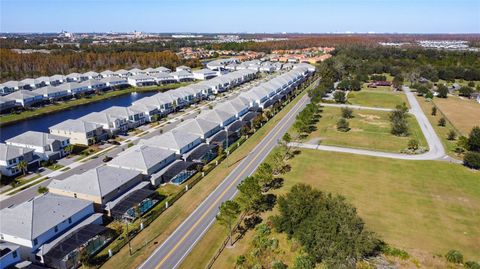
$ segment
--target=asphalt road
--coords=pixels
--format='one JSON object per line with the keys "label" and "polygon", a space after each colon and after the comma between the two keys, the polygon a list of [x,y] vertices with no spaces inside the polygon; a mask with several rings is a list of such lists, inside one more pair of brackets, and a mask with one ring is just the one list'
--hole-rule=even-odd
{"label": "asphalt road", "polygon": [[[422,154],[413,155],[407,154],[383,152],[379,151],[367,150],[342,147],[330,146],[305,143],[291,143],[292,146],[296,147],[319,150],[364,155],[370,156],[408,160],[442,160],[457,163],[461,163],[461,161],[452,158],[445,154],[445,150],[441,141],[437,135],[428,119],[425,115],[413,93],[412,93],[408,87],[403,87],[403,90],[411,107],[409,112],[414,115],[428,143],[429,151]],[[370,109],[379,110],[377,108],[354,106],[359,109]],[[346,105],[321,104],[325,106],[344,106]],[[353,106],[347,105],[351,107]]]}
{"label": "asphalt road", "polygon": [[[12,195],[0,195],[0,209],[19,204],[28,200],[38,195],[37,190],[39,186],[48,186],[52,179],[62,180],[74,174],[80,174],[104,164],[102,160],[105,155],[112,157],[116,156],[128,147],[125,142],[123,145],[114,147],[106,153],[101,155],[97,158],[89,160],[85,162],[77,162],[73,164],[71,169],[64,172],[57,170],[48,175],[49,179],[43,181],[22,191]],[[181,121],[181,119],[186,120],[194,117],[199,114],[195,107],[184,113],[168,114],[169,123],[160,127],[148,129],[149,133],[140,137],[127,138],[132,142],[136,143],[141,139],[146,139],[161,134],[157,130],[161,129],[165,132],[175,128]],[[238,86],[224,96],[211,101],[196,108],[207,109],[209,105],[214,105],[221,102],[232,99],[240,93],[271,79],[280,74],[278,72],[263,78],[254,80]]]}
{"label": "asphalt road", "polygon": [[297,114],[303,109],[308,102],[308,98],[305,94],[291,110],[267,135],[240,163],[225,179],[195,210],[154,252],[139,268],[144,269],[161,268],[172,269],[177,267],[200,239],[214,221],[218,212],[218,208],[221,203],[234,197],[237,191],[236,186],[246,177],[251,175],[276,145],[283,135],[293,123]]}

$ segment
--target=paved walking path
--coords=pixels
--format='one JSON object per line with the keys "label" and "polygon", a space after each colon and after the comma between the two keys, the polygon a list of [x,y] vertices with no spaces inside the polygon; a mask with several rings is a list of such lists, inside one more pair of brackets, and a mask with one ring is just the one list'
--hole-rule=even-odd
{"label": "paved walking path", "polygon": [[[308,143],[300,143],[292,142],[291,146],[310,149],[347,153],[371,156],[397,159],[408,160],[441,160],[456,163],[462,163],[461,161],[450,157],[446,153],[442,143],[428,119],[425,115],[413,93],[410,91],[409,87],[404,86],[403,90],[411,107],[409,112],[414,115],[425,137],[428,144],[429,150],[424,153],[415,155],[411,154],[393,153],[369,150],[350,148],[312,144]],[[331,106],[348,107],[360,109],[369,109],[376,110],[391,111],[392,109],[346,105],[332,104],[321,104],[324,106]]]}

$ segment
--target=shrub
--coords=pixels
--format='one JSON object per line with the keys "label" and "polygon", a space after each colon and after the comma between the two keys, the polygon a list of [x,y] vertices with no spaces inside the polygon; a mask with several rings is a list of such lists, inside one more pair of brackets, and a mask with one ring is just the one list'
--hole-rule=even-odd
{"label": "shrub", "polygon": [[463,255],[460,251],[456,250],[449,250],[445,256],[448,262],[460,264],[461,263],[463,263]]}
{"label": "shrub", "polygon": [[448,92],[449,92],[447,87],[446,86],[442,84],[443,85],[439,85],[437,90],[438,94],[437,96],[440,98],[447,98],[448,94]]}
{"label": "shrub", "polygon": [[347,107],[342,107],[341,110],[342,117],[348,119],[353,118],[353,110],[351,108]]}
{"label": "shrub", "polygon": [[437,111],[437,107],[435,106],[433,106],[432,109],[431,114],[432,116],[436,116]]}
{"label": "shrub", "polygon": [[470,269],[480,269],[480,263],[479,263],[475,261],[467,261],[465,264],[465,268]]}
{"label": "shrub", "polygon": [[313,269],[315,265],[314,261],[313,260],[310,256],[306,255],[300,255],[302,256],[298,256],[295,258],[294,267],[296,269]]}
{"label": "shrub", "polygon": [[236,261],[236,265],[243,265],[245,263],[246,259],[247,258],[243,255],[241,255],[237,257]]}
{"label": "shrub", "polygon": [[338,103],[345,103],[346,101],[346,96],[345,92],[341,91],[335,91],[334,96],[333,94],[334,100]]}
{"label": "shrub", "polygon": [[471,168],[476,169],[480,169],[480,152],[476,152],[470,151],[464,155],[464,165]]}
{"label": "shrub", "polygon": [[416,151],[414,150],[417,150],[419,148],[419,144],[418,140],[414,139],[410,139],[412,140],[409,140],[408,145],[408,149]]}
{"label": "shrub", "polygon": [[473,92],[474,92],[472,88],[467,86],[464,86],[459,89],[459,95],[466,97],[470,97]]}
{"label": "shrub", "polygon": [[410,257],[408,253],[406,251],[390,246],[385,244],[382,248],[382,251],[384,254],[400,258],[400,259],[405,260],[409,258]]}
{"label": "shrub", "polygon": [[340,118],[337,122],[337,130],[343,132],[348,132],[350,130],[349,126],[349,122],[344,118]]}
{"label": "shrub", "polygon": [[434,96],[432,92],[428,91],[425,95],[425,98],[429,99],[433,99]]}
{"label": "shrub", "polygon": [[456,139],[456,135],[455,131],[452,130],[451,129],[447,135],[447,139],[451,141]]}
{"label": "shrub", "polygon": [[445,127],[446,123],[446,119],[443,117],[441,118],[440,118],[438,122],[438,126]]}

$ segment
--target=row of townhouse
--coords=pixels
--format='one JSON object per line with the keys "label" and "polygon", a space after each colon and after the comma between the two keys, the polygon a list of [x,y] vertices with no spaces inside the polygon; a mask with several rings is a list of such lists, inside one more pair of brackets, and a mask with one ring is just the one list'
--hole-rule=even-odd
{"label": "row of townhouse", "polygon": [[68,82],[55,86],[50,85],[32,90],[21,89],[0,97],[0,111],[8,111],[16,107],[21,107],[26,108],[42,104],[48,102],[68,99],[83,94],[91,93],[104,90],[129,86],[137,87],[155,85],[161,85],[170,83],[191,81],[196,80],[207,80],[223,74],[222,72],[205,69],[197,70],[190,72],[188,67],[179,67],[178,71],[174,72],[160,72],[140,73],[136,70],[134,75],[122,77],[118,76],[110,76],[102,77],[102,75],[96,75],[90,72],[84,74],[89,79]]}
{"label": "row of townhouse", "polygon": [[228,59],[221,59],[210,62],[207,64],[207,68],[213,70],[227,70],[231,71],[240,70],[251,70],[259,72],[271,73],[282,69],[287,70],[293,68],[294,64],[285,64],[278,62],[263,61],[258,59],[247,61],[241,62],[234,58]]}
{"label": "row of townhouse", "polygon": [[[126,221],[132,221],[148,211],[160,200],[154,189],[164,183],[180,184],[198,172],[198,166],[202,166],[215,158],[220,145],[224,148],[240,137],[239,132],[243,126],[251,124],[259,109],[268,107],[267,102],[292,90],[311,73],[306,67],[299,67],[248,91],[243,95],[217,105],[211,109],[202,111],[197,117],[188,120],[166,133],[142,140],[136,145],[127,149],[105,165],[94,168],[83,173],[73,175],[63,180],[52,180],[48,186],[49,193],[38,196],[26,202],[0,210],[0,248],[5,254],[1,259],[5,267],[23,260],[43,264],[52,268],[75,268],[80,265],[82,251],[91,256],[112,240],[112,233],[102,224],[105,217]],[[259,91],[258,87],[266,90]]]}
{"label": "row of townhouse", "polygon": [[22,161],[27,162],[27,170],[39,167],[41,161],[57,160],[64,157],[68,154],[67,148],[70,144],[70,139],[67,137],[46,133],[34,131],[29,131],[4,141],[6,144],[0,144],[0,171],[2,175],[8,177],[17,175],[22,172],[18,165]]}
{"label": "row of townhouse", "polygon": [[244,70],[231,73],[205,81],[172,90],[162,93],[158,93],[152,96],[143,98],[135,102],[130,107],[122,107],[114,106],[99,112],[93,112],[78,119],[70,119],[53,126],[49,128],[51,134],[69,137],[72,144],[78,144],[89,145],[115,135],[126,133],[128,130],[152,121],[155,115],[162,117],[184,107],[214,95],[251,80],[256,76],[255,72],[250,70]]}
{"label": "row of townhouse", "polygon": [[[149,68],[143,69],[134,68],[129,70],[121,69],[116,71],[106,70],[100,73],[92,71],[84,73],[71,73],[67,75],[62,75],[58,74],[51,76],[44,76],[33,79],[34,78],[29,78],[19,81],[8,81],[0,84],[0,95],[4,95],[19,90],[31,90],[49,86],[57,86],[65,83],[74,82],[80,82],[88,80],[112,77],[128,78],[132,76],[143,75],[155,76],[156,74],[163,73],[169,73],[173,71],[165,67],[158,67],[156,68]],[[190,73],[192,72],[191,68],[186,66],[178,66],[175,71],[186,71]]]}

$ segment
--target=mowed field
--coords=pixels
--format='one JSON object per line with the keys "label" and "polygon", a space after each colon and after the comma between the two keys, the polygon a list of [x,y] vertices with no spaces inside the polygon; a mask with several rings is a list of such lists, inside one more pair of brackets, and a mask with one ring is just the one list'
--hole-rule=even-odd
{"label": "mowed field", "polygon": [[386,92],[384,88],[380,88],[377,90],[364,90],[357,92],[350,92],[348,95],[348,103],[350,104],[364,106],[373,107],[390,108],[394,108],[399,104],[406,103],[408,107],[408,102],[404,93],[402,92],[393,92],[390,90]]}
{"label": "mowed field", "polygon": [[[458,159],[462,159],[463,157],[454,152],[458,141],[458,136],[455,140],[449,140],[447,139],[449,131],[456,129],[448,121],[444,127],[438,126],[438,122],[442,116],[439,111],[435,116],[431,115],[432,107],[434,106],[433,102],[427,100],[423,97],[416,96],[418,102],[424,113],[429,120],[436,133],[441,140],[447,152],[450,156]],[[461,134],[456,135],[459,136]]]}
{"label": "mowed field", "polygon": [[446,99],[440,98],[436,98],[433,100],[434,104],[438,107],[459,131],[464,135],[468,135],[471,130],[474,126],[480,126],[480,104],[472,100],[458,98],[454,96],[450,96]]}
{"label": "mowed field", "polygon": [[347,132],[341,132],[336,130],[336,124],[341,115],[341,109],[336,107],[322,107],[323,111],[320,119],[316,126],[317,130],[311,133],[306,139],[306,141],[327,145],[367,149],[391,152],[398,152],[406,148],[410,139],[417,139],[422,147],[428,148],[426,141],[415,118],[410,114],[408,120],[410,128],[410,135],[406,137],[399,137],[391,134],[390,129],[389,112],[369,110],[361,110],[353,109],[354,118],[348,120],[351,130]]}
{"label": "mowed field", "polygon": [[[480,260],[480,184],[480,172],[467,169],[460,165],[437,161],[407,161],[339,153],[302,149],[300,154],[290,161],[291,171],[284,176],[284,186],[273,192],[277,195],[285,194],[295,184],[301,183],[308,184],[320,190],[342,195],[357,208],[368,229],[376,233],[389,244],[407,251],[412,257],[409,262],[396,261],[404,264],[399,268],[415,268],[413,261],[417,261],[421,268],[460,268],[448,265],[442,257],[450,249],[459,249],[464,255],[466,260]],[[203,268],[213,256],[227,235],[224,227],[215,223],[186,258],[179,268],[190,268],[193,263]],[[252,250],[251,243],[255,231],[249,231],[231,248],[225,248],[212,268],[233,268],[237,257]],[[275,233],[271,235],[279,240],[278,256],[290,267],[299,251],[298,247],[281,234]],[[272,211],[261,214],[265,222],[271,214],[276,214],[276,209]]]}
{"label": "mowed field", "polygon": [[410,252],[425,252],[429,254],[444,254],[451,249],[458,249],[470,260],[480,259],[480,202],[480,172],[468,169],[460,165],[437,161],[408,161],[311,150],[302,150],[300,154],[290,161],[292,167],[291,172],[284,176],[285,183],[280,192],[285,192],[297,183],[304,183],[314,186],[318,189],[343,195],[356,207],[369,228],[378,234],[387,242]]}

